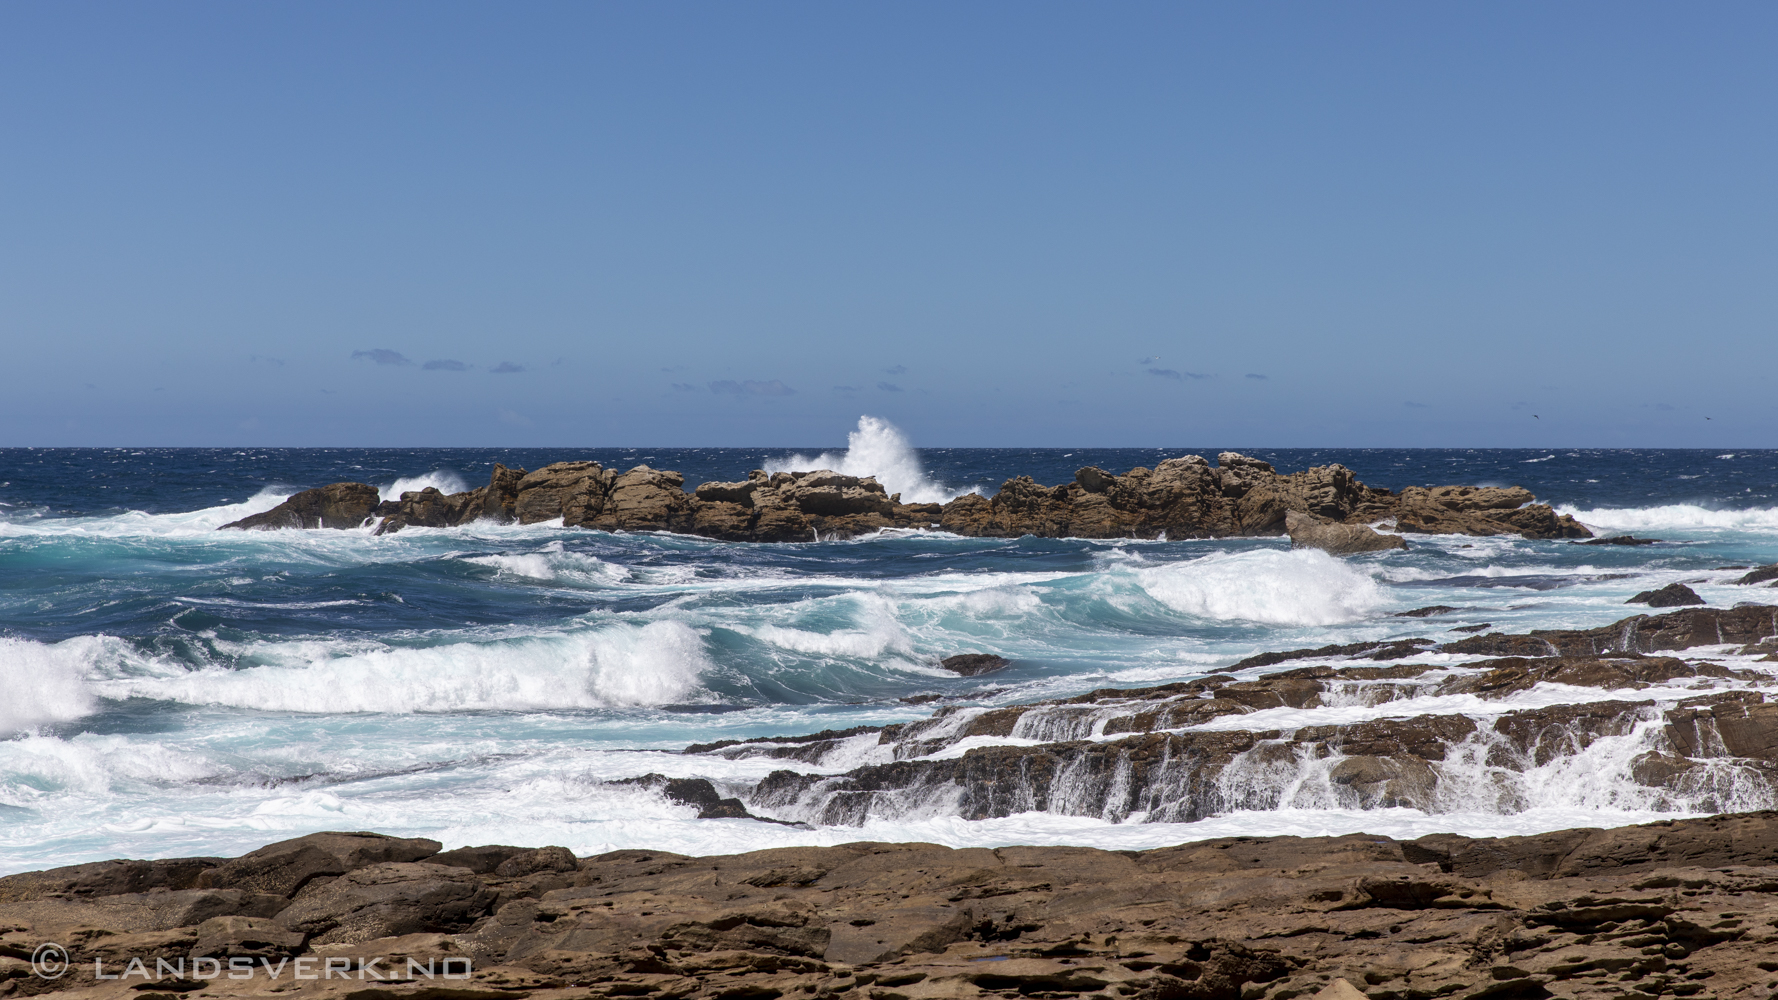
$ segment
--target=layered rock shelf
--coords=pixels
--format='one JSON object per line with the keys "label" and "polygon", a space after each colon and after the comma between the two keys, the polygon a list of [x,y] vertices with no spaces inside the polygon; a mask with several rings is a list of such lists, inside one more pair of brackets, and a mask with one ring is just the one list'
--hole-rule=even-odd
{"label": "layered rock shelf", "polygon": [[[927,844],[854,843],[702,858],[634,849],[579,859],[565,847],[481,846],[442,851],[439,842],[356,833],[313,834],[237,857],[108,861],[0,878],[0,992],[168,1000],[178,994],[470,1000],[641,997],[717,1000],[1089,997],[1164,1000],[1506,1000],[1510,998],[1769,997],[1778,989],[1778,811],[1778,723],[1772,662],[1778,662],[1778,607],[1744,606],[1634,616],[1601,628],[1370,642],[1260,654],[1192,681],[1015,705],[943,704],[919,722],[684,747],[682,773],[627,779],[629,793],[656,794],[711,822],[846,825],[917,813],[984,819],[1038,811],[1127,823],[1184,822],[1243,809],[1251,819],[1308,797],[1320,808],[1510,815],[1531,807],[1552,773],[1576,776],[1570,808],[1607,805],[1712,817],[1514,837],[1235,837],[1142,851],[1037,846],[955,850]],[[694,776],[716,757],[781,761],[764,780],[741,783]],[[64,945],[73,961],[59,979],[37,977],[28,963],[43,941]],[[1302,724],[1290,715],[1333,706],[1371,716],[1337,724]],[[336,961],[347,976],[298,980],[281,962],[303,959],[312,975]],[[1458,609],[1430,606],[1412,616],[1432,622]],[[352,962],[384,960],[368,982]],[[448,982],[414,968],[457,970]],[[1444,711],[1391,711],[1410,702]]]}
{"label": "layered rock shelf", "polygon": [[905,503],[876,480],[828,471],[766,473],[757,469],[741,482],[704,482],[687,494],[682,474],[639,466],[621,473],[590,461],[560,462],[532,471],[495,466],[487,486],[449,496],[432,487],[383,502],[373,486],[341,482],[300,493],[274,509],[223,526],[236,529],[357,528],[373,524],[379,535],[411,526],[450,527],[481,520],[527,524],[560,520],[565,526],[612,530],[681,532],[729,541],[781,542],[844,538],[888,528],[936,529],[973,537],[1191,538],[1281,535],[1294,512],[1306,543],[1347,553],[1403,547],[1399,536],[1340,529],[1390,521],[1397,532],[1478,535],[1516,534],[1535,539],[1593,537],[1588,528],[1540,503],[1525,488],[1409,487],[1399,493],[1361,483],[1348,468],[1335,464],[1284,475],[1259,459],[1225,451],[1214,465],[1192,454],[1118,475],[1093,467],[1081,468],[1071,483],[1044,487],[1023,476],[1007,480],[992,498],[970,493],[943,504]]}
{"label": "layered rock shelf", "polygon": [[[928,844],[859,843],[700,858],[633,849],[579,859],[566,849],[490,846],[441,852],[439,842],[346,832],[309,835],[239,857],[106,862],[0,878],[0,991],[16,996],[54,994],[115,998],[321,996],[360,1000],[499,1000],[640,997],[716,1000],[1088,997],[1197,1000],[1500,1000],[1504,998],[1769,997],[1778,966],[1778,813],[1759,813],[1493,839],[1439,834],[1405,842],[1377,836],[1227,838],[1137,852],[1047,846],[955,850]],[[69,963],[57,979],[34,976],[29,961],[46,941],[64,945]]]}

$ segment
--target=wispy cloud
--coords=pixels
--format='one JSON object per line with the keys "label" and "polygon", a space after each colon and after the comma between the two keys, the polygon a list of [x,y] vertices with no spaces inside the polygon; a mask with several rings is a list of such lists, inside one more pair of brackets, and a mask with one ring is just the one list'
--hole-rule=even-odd
{"label": "wispy cloud", "polygon": [[905,374],[908,370],[904,365],[898,365],[884,370],[886,374],[898,376]]}
{"label": "wispy cloud", "polygon": [[353,351],[352,359],[365,359],[379,365],[400,366],[412,365],[413,362],[397,351],[384,348],[374,348],[376,349]]}
{"label": "wispy cloud", "polygon": [[692,392],[699,391],[699,387],[695,385],[686,383],[678,383],[676,382],[671,384],[671,388],[675,391],[684,392]]}
{"label": "wispy cloud", "polygon": [[1243,378],[1254,380],[1265,380],[1269,377],[1264,374],[1252,373],[1246,373]]}
{"label": "wispy cloud", "polygon": [[518,365],[508,361],[502,361],[499,365],[490,370],[497,374],[519,373],[527,370],[522,366]]}
{"label": "wispy cloud", "polygon": [[708,384],[711,391],[718,394],[780,396],[786,396],[794,394],[796,390],[775,379],[770,381],[748,380],[743,381],[725,380],[713,381]]}
{"label": "wispy cloud", "polygon": [[287,364],[284,360],[274,357],[259,355],[252,355],[249,360],[252,362],[257,362],[269,364],[278,367],[283,367]]}
{"label": "wispy cloud", "polygon": [[454,359],[438,359],[424,362],[423,370],[462,371],[467,370],[469,366],[462,362]]}
{"label": "wispy cloud", "polygon": [[879,381],[876,385],[879,390],[887,392],[900,392],[904,391],[901,386],[884,381]]}
{"label": "wispy cloud", "polygon": [[1147,367],[1162,359],[1160,356],[1149,356],[1138,360],[1136,363],[1139,367]]}
{"label": "wispy cloud", "polygon": [[1182,380],[1183,376],[1180,372],[1170,369],[1148,368],[1148,373],[1155,376],[1175,380]]}

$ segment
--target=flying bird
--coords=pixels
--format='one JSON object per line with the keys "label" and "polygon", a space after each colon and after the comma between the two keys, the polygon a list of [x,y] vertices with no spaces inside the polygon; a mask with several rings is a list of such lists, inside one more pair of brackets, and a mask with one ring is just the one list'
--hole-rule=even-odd
{"label": "flying bird", "polygon": [[1534,419],[1540,419],[1540,417],[1538,415],[1534,414]]}

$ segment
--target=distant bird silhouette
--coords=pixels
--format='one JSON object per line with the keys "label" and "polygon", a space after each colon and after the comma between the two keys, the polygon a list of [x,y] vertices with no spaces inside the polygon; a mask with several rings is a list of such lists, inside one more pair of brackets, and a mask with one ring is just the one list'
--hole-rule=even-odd
{"label": "distant bird silhouette", "polygon": [[1538,415],[1534,414],[1534,419],[1540,419],[1540,417]]}

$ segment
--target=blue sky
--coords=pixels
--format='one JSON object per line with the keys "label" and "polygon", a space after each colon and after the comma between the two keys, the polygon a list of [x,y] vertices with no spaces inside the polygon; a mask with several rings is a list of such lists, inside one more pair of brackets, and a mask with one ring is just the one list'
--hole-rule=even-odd
{"label": "blue sky", "polygon": [[0,445],[839,445],[861,412],[889,417],[925,446],[1162,445],[1213,440],[1264,446],[1778,446],[1778,128],[1778,8],[1763,4],[411,3],[12,3],[0,7],[0,333],[5,345]]}

